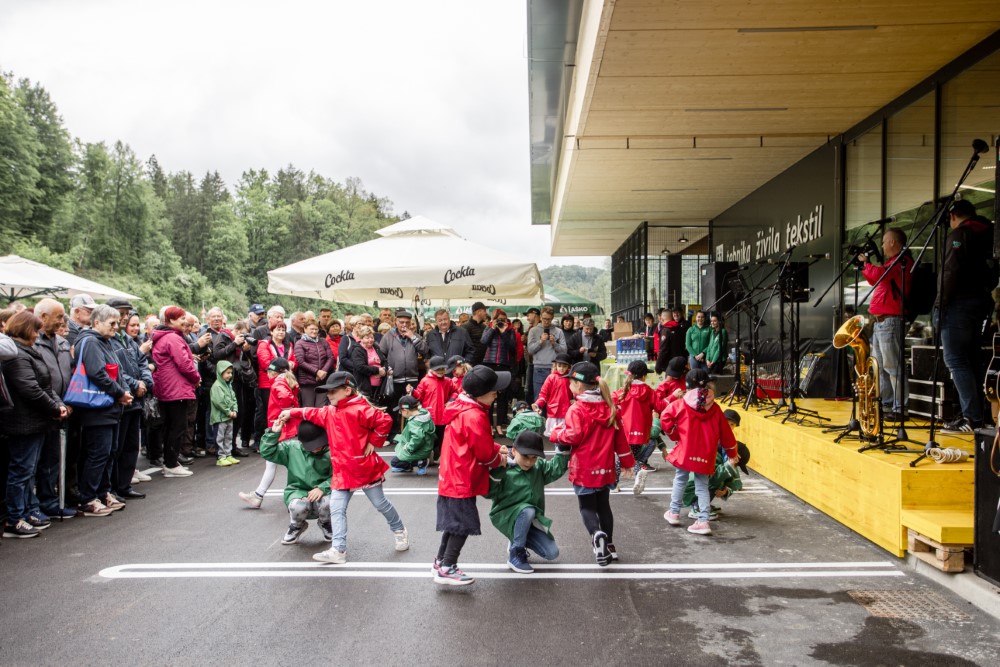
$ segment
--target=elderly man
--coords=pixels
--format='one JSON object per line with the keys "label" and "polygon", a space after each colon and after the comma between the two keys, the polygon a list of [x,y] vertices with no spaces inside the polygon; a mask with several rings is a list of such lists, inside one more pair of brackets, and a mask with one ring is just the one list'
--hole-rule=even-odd
{"label": "elderly man", "polygon": [[75,343],[77,338],[82,330],[90,328],[91,314],[96,304],[93,298],[88,294],[78,294],[71,299],[70,304],[70,308],[69,333],[66,339],[72,347]]}
{"label": "elderly man", "polygon": [[247,320],[249,324],[251,331],[255,328],[260,325],[264,315],[265,315],[266,311],[262,305],[258,303],[259,304],[252,304],[248,310]]}
{"label": "elderly man", "polygon": [[[279,322],[284,322],[285,312],[284,308],[279,305],[275,305],[267,310],[266,316],[266,320],[258,321],[257,327],[252,329],[252,337],[258,341],[265,341],[271,338],[271,332]],[[252,351],[255,355],[256,350]]]}
{"label": "elderly man", "polygon": [[567,353],[567,344],[563,333],[560,327],[554,325],[554,311],[552,307],[547,306],[542,309],[539,323],[530,329],[528,333],[527,352],[532,355],[533,364],[532,379],[532,391],[529,397],[529,404],[533,404],[546,378],[551,372],[553,363],[557,354]]}
{"label": "elderly man", "polygon": [[588,361],[596,365],[607,356],[607,351],[603,341],[598,334],[595,323],[592,319],[584,319],[582,323],[582,328],[574,333],[567,345],[570,354],[575,362]]}
{"label": "elderly man", "polygon": [[[65,321],[65,311],[63,305],[54,299],[44,298],[35,305],[34,313],[43,323],[33,348],[39,352],[50,374],[52,391],[59,397],[64,394],[72,374],[69,342],[56,333]],[[43,443],[35,478],[35,492],[29,497],[28,514],[43,513],[49,517],[69,518],[76,515],[76,511],[69,508],[59,510],[58,485],[60,468],[63,463],[60,458],[60,441],[64,434],[65,422],[59,428],[48,432]],[[75,465],[70,469],[75,472]]]}
{"label": "elderly man", "polygon": [[435,327],[426,336],[427,345],[430,356],[441,356],[446,359],[457,355],[469,360],[475,349],[466,330],[455,325],[452,321],[448,310],[442,308],[435,312]]}
{"label": "elderly man", "polygon": [[461,326],[466,329],[475,349],[472,357],[466,359],[473,365],[478,365],[482,363],[485,352],[485,346],[482,342],[482,337],[489,319],[486,305],[481,302],[475,302],[472,307],[472,314],[470,320]]}
{"label": "elderly man", "polygon": [[306,316],[302,311],[294,311],[289,318],[290,326],[287,331],[286,339],[292,346],[304,333],[304,329],[306,320]]}
{"label": "elderly man", "polygon": [[[398,398],[406,393],[409,387],[415,388],[419,380],[418,355],[427,358],[428,349],[426,341],[415,331],[412,315],[403,309],[395,313],[396,327],[384,335],[379,345],[380,350],[386,355],[387,363],[393,374],[394,391],[393,396]],[[392,434],[398,432],[398,420],[393,420]]]}

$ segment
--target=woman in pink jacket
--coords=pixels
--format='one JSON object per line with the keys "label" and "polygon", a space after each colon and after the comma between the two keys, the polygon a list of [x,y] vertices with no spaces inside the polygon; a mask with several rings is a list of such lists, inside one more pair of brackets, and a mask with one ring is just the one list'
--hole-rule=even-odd
{"label": "woman in pink jacket", "polygon": [[164,477],[186,477],[194,473],[179,463],[178,456],[184,442],[190,446],[193,441],[193,423],[189,429],[188,415],[189,407],[195,399],[195,390],[201,380],[189,346],[182,333],[186,313],[182,308],[171,306],[164,311],[163,324],[155,328],[151,335],[153,343],[151,355],[156,368],[153,372],[154,394],[160,403],[160,410],[163,421],[163,471]]}

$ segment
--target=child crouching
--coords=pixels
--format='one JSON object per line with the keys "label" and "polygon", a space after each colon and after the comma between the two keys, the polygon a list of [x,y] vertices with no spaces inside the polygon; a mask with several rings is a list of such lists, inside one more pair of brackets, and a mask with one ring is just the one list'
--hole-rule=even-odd
{"label": "child crouching", "polygon": [[552,520],[544,515],[545,508],[544,487],[566,474],[569,460],[568,453],[557,453],[552,460],[545,460],[542,436],[532,431],[522,431],[515,439],[512,452],[515,464],[493,470],[490,475],[490,489],[487,497],[493,501],[490,517],[492,524],[510,540],[507,563],[508,567],[515,572],[529,574],[535,571],[528,561],[528,550],[547,560],[553,560],[559,556],[559,550],[550,531]]}
{"label": "child crouching", "polygon": [[287,420],[287,416],[279,416],[272,427],[265,432],[260,442],[260,454],[265,460],[287,467],[287,480],[284,491],[284,500],[289,513],[290,524],[281,544],[288,545],[295,544],[308,527],[307,518],[317,518],[325,541],[329,542],[333,539],[328,499],[332,472],[327,435],[323,429],[309,422],[300,422],[296,437],[279,441],[279,435]]}
{"label": "child crouching", "polygon": [[[711,500],[718,498],[726,502],[736,491],[742,490],[741,470],[745,474],[749,474],[747,467],[750,457],[750,452],[745,444],[738,441],[737,446],[739,461],[735,466],[728,461],[721,447],[717,449],[715,471],[709,479],[709,496]],[[686,487],[683,502],[685,506],[691,506],[688,517],[694,519],[698,518],[699,508],[694,481],[690,480]],[[736,411],[728,409],[723,412],[727,421],[734,432],[739,425],[741,420],[739,415]],[[721,508],[712,504],[709,508],[709,521],[715,521],[721,513]]]}
{"label": "child crouching", "polygon": [[435,444],[436,427],[429,413],[413,395],[405,395],[399,399],[397,409],[405,420],[405,425],[401,433],[395,436],[395,455],[390,462],[390,471],[395,472],[409,472],[415,469],[417,475],[425,475],[427,466]]}
{"label": "child crouching", "polygon": [[666,407],[661,416],[661,423],[664,433],[677,443],[668,456],[668,460],[676,469],[672,492],[670,507],[663,516],[670,525],[680,525],[679,513],[690,474],[694,473],[694,481],[699,510],[697,521],[687,528],[690,533],[708,535],[712,532],[708,522],[710,505],[709,476],[714,473],[717,447],[721,445],[734,466],[738,461],[735,437],[721,409],[714,401],[714,391],[708,372],[702,369],[695,369],[687,374],[686,384],[689,389],[682,399],[675,401]]}

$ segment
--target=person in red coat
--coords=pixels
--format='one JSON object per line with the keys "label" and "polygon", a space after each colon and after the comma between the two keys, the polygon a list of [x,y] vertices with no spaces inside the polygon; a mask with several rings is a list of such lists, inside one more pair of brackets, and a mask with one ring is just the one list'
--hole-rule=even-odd
{"label": "person in red coat", "polygon": [[[635,462],[633,469],[635,480],[632,493],[639,495],[643,492],[648,471],[642,466],[644,450],[650,442],[655,397],[654,390],[644,381],[649,369],[645,361],[637,360],[630,363],[627,369],[628,383],[612,395],[622,422],[626,438]],[[620,474],[620,465],[616,468]]]}
{"label": "person in red coat", "polygon": [[417,386],[411,393],[428,411],[435,426],[436,433],[433,456],[435,461],[440,458],[445,429],[445,408],[447,403],[459,393],[452,378],[446,378],[448,364],[443,356],[434,356],[429,360],[428,365],[429,372],[423,377]]}
{"label": "person in red coat", "polygon": [[[268,400],[266,408],[266,427],[270,428],[284,410],[299,407],[296,379],[291,370],[288,360],[282,357],[275,357],[269,363],[262,379],[266,378],[270,387],[267,391]],[[277,464],[271,461],[266,461],[262,477],[256,490],[251,493],[241,492],[237,495],[253,509],[259,509],[266,494],[273,482],[277,471]],[[285,423],[280,435],[280,440],[296,437],[300,419],[296,418]]]}
{"label": "person in red coat", "polygon": [[446,426],[440,462],[436,529],[442,533],[442,540],[433,567],[435,583],[458,586],[471,584],[475,580],[458,569],[458,558],[468,536],[481,534],[480,522],[475,500],[477,496],[486,496],[489,490],[489,469],[505,465],[508,454],[507,448],[493,441],[489,411],[499,392],[505,391],[511,380],[510,372],[498,372],[485,366],[475,366],[463,377],[463,393],[445,407]]}
{"label": "person in red coat", "polygon": [[668,460],[676,469],[670,506],[664,517],[670,525],[680,525],[679,513],[690,474],[694,475],[696,495],[698,499],[699,515],[695,523],[688,527],[689,532],[705,535],[711,534],[709,523],[709,477],[714,473],[717,449],[720,444],[725,451],[731,465],[735,466],[739,463],[736,439],[723,411],[714,400],[714,387],[706,370],[695,369],[687,374],[686,382],[688,390],[682,400],[673,401],[661,415],[661,424],[664,433],[677,443],[668,456]]}
{"label": "person in red coat", "polygon": [[323,407],[310,407],[285,410],[278,417],[288,419],[298,417],[324,428],[329,438],[332,469],[330,502],[332,533],[331,549],[313,555],[313,560],[338,564],[347,563],[347,507],[354,493],[360,489],[372,504],[385,518],[393,534],[396,551],[406,551],[409,547],[407,531],[394,506],[384,495],[383,486],[388,465],[374,450],[385,445],[391,425],[391,417],[382,410],[377,409],[362,395],[358,393],[356,380],[349,372],[341,371],[330,375],[326,384],[317,387],[317,391],[327,391],[329,404]]}
{"label": "person in red coat", "polygon": [[570,390],[570,381],[569,374],[571,366],[570,354],[561,353],[556,356],[552,366],[552,370],[545,380],[532,407],[537,412],[541,415],[541,409],[545,409],[546,418],[544,435],[548,438],[555,427],[562,424],[569,409],[573,396]]}
{"label": "person in red coat", "polygon": [[620,459],[623,478],[631,478],[634,459],[629,449],[619,416],[607,385],[600,377],[598,366],[589,362],[579,362],[570,369],[570,389],[576,400],[566,414],[565,423],[554,428],[550,436],[552,442],[570,447],[569,479],[577,496],[583,522],[590,535],[596,562],[601,566],[608,566],[612,560],[617,560],[617,551],[613,543],[614,518],[610,506],[610,492],[616,482],[616,454]]}
{"label": "person in red coat", "polygon": [[662,413],[670,403],[683,397],[686,391],[686,384],[685,380],[687,357],[675,357],[670,361],[665,374],[665,379],[654,389],[654,402],[653,406],[654,412]]}

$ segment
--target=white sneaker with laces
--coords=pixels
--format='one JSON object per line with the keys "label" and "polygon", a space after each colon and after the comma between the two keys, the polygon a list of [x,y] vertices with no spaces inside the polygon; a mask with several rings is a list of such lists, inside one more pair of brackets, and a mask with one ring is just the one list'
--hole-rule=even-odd
{"label": "white sneaker with laces", "polygon": [[175,478],[191,476],[194,472],[180,465],[177,466],[172,468],[164,467],[163,470],[163,476],[166,478]]}
{"label": "white sneaker with laces", "polygon": [[645,489],[646,479],[648,471],[641,468],[635,473],[635,479],[632,491],[634,495],[641,495]]}
{"label": "white sneaker with laces", "polygon": [[340,551],[332,548],[330,549],[313,555],[312,558],[317,561],[334,564],[343,564],[347,562],[347,558],[346,551]]}
{"label": "white sneaker with laces", "polygon": [[408,536],[407,530],[404,528],[398,531],[394,531],[394,535],[395,551],[405,551],[409,549]]}
{"label": "white sneaker with laces", "polygon": [[134,476],[141,482],[148,482],[152,480],[151,476],[148,475],[140,471],[136,470]]}
{"label": "white sneaker with laces", "polygon": [[248,504],[252,509],[260,509],[263,499],[263,498],[254,492],[247,493],[245,492],[239,492],[239,498]]}

